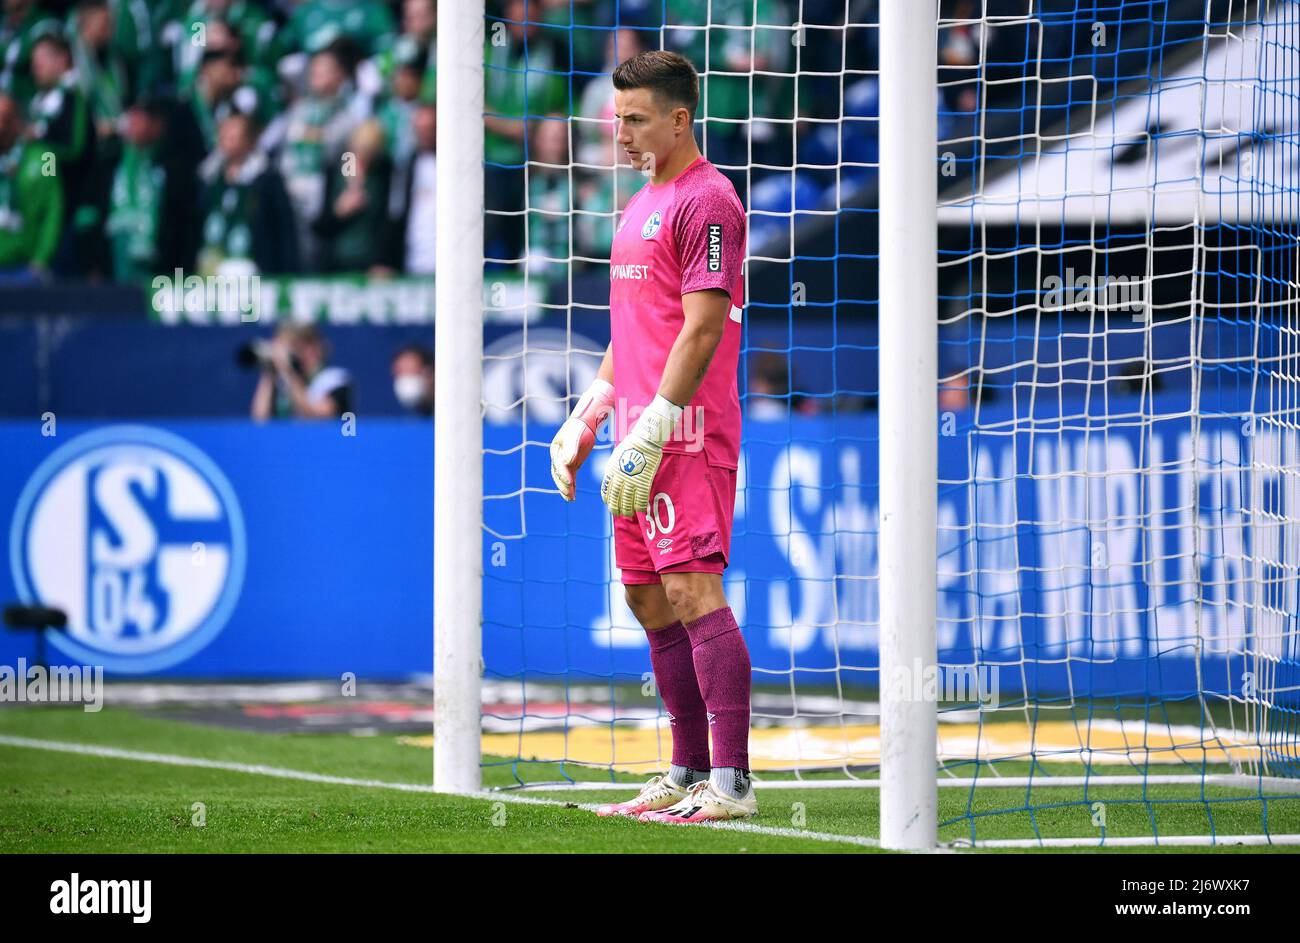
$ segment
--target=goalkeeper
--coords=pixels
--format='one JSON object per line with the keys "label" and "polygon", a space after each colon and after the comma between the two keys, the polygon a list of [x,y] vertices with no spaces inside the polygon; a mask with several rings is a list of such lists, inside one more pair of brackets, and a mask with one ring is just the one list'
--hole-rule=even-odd
{"label": "goalkeeper", "polygon": [[600,423],[613,412],[617,442],[604,473],[600,494],[614,516],[615,556],[630,607],[647,632],[654,675],[672,726],[673,756],[668,774],[652,778],[631,801],[601,807],[598,814],[635,816],[645,821],[695,822],[748,817],[758,813],[749,775],[750,662],[747,647],[723,592],[722,573],[728,562],[736,489],[741,420],[737,386],[746,231],[745,210],[730,181],[700,154],[692,131],[700,84],[691,62],[676,53],[650,50],[621,63],[613,73],[619,146],[649,179],[624,208],[611,246],[611,341],[592,387],[586,391],[551,445],[552,476],[565,499],[574,500],[577,471],[592,449]]}

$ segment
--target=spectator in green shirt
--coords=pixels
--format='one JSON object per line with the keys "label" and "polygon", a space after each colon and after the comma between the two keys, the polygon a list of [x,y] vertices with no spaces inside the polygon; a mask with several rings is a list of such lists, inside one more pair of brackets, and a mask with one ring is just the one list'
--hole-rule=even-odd
{"label": "spectator in green shirt", "polygon": [[32,48],[31,73],[37,90],[28,107],[29,135],[54,156],[57,179],[63,189],[65,229],[53,268],[56,274],[102,274],[108,265],[102,237],[102,228],[108,180],[96,162],[96,137],[88,98],[81,89],[72,61],[71,47],[63,37],[50,33],[38,39]]}
{"label": "spectator in green shirt", "polygon": [[93,239],[93,243],[87,247],[97,261],[94,267],[111,275],[111,261],[107,256],[98,235],[108,212],[107,200],[116,168],[122,159],[123,147],[119,134],[119,125],[128,102],[138,87],[135,64],[123,51],[115,38],[113,11],[108,0],[80,0],[72,18],[72,26],[68,33],[77,82],[87,101],[96,132],[93,172],[95,202],[98,207],[88,240]]}
{"label": "spectator in green shirt", "polygon": [[293,104],[280,122],[283,132],[277,164],[293,207],[302,259],[308,270],[315,271],[321,262],[321,246],[311,224],[321,215],[324,205],[327,173],[336,173],[350,136],[360,123],[368,117],[368,100],[356,93],[346,58],[341,46],[337,44],[313,54],[308,71],[308,93]]}
{"label": "spectator in green shirt", "polygon": [[36,0],[2,0],[3,13],[0,17],[0,48],[3,52],[0,62],[0,90],[12,96],[21,104],[30,101],[36,90],[30,71],[31,53],[36,41],[44,35],[62,35],[63,28],[59,21],[42,10]]}
{"label": "spectator in green shirt", "polygon": [[94,6],[105,2],[113,27],[112,46],[126,58],[127,65],[137,80],[136,88],[144,89],[152,88],[160,82],[164,73],[162,67],[162,52],[146,0],[81,0]]}
{"label": "spectator in green shirt", "polygon": [[370,120],[357,127],[348,144],[349,161],[327,172],[325,198],[322,213],[314,224],[315,234],[321,238],[321,270],[327,272],[367,272],[385,264],[389,236],[389,193],[392,177],[392,161],[385,152],[384,132],[378,122]]}
{"label": "spectator in green shirt", "polygon": [[422,104],[436,104],[436,0],[402,0],[402,31],[390,48],[382,51],[375,57],[374,64],[385,83],[391,83],[398,69],[404,66],[419,64],[418,88],[416,96]]}
{"label": "spectator in green shirt", "polygon": [[273,65],[271,57],[276,24],[254,3],[243,0],[192,0],[183,11],[171,14],[163,31],[163,42],[170,51],[170,67],[176,87],[181,94],[187,94],[197,78],[205,52],[214,50],[223,51],[238,45],[251,68],[268,71]]}
{"label": "spectator in green shirt", "polygon": [[46,172],[49,168],[46,149],[36,143],[24,139],[24,125],[20,109],[12,97],[0,93],[0,283],[12,284],[43,281],[58,246],[63,216],[63,195],[57,178]]}
{"label": "spectator in green shirt", "polygon": [[231,113],[243,113],[253,116],[259,124],[264,126],[272,120],[275,114],[274,92],[262,80],[267,75],[246,68],[241,51],[236,48],[206,51],[198,75],[189,95],[193,115],[203,138],[203,153],[209,153],[216,144],[217,128]]}
{"label": "spectator in green shirt", "polygon": [[61,36],[51,34],[40,38],[33,47],[31,69],[36,91],[28,106],[31,136],[49,145],[61,163],[74,165],[80,170],[93,150],[95,138],[88,98],[81,90],[73,65],[71,47]]}
{"label": "spectator in green shirt", "polygon": [[114,25],[107,0],[82,0],[75,14],[75,28],[71,34],[71,44],[78,80],[89,101],[98,136],[102,142],[117,136],[117,120],[124,114],[126,102],[132,99],[135,79],[130,62],[114,41]]}
{"label": "spectator in green shirt", "polygon": [[112,251],[114,280],[120,283],[142,283],[154,274],[169,273],[177,267],[188,270],[193,266],[198,223],[196,216],[197,180],[192,158],[193,150],[177,131],[176,113],[160,99],[142,97],[127,110],[123,123],[123,154],[113,178],[106,229]]}
{"label": "spectator in green shirt", "polygon": [[283,181],[265,155],[257,149],[257,129],[253,117],[235,112],[223,121],[218,132],[218,148],[201,169],[206,185],[201,203],[202,232],[198,263],[200,275],[231,273],[291,274],[300,271],[296,228]]}
{"label": "spectator in green shirt", "polygon": [[409,62],[402,62],[396,65],[390,79],[388,91],[378,105],[375,116],[383,127],[388,152],[397,164],[404,164],[415,151],[415,141],[412,126],[413,117],[417,107],[430,103],[421,100],[421,86],[425,63],[420,58]]}
{"label": "spectator in green shirt", "polygon": [[71,6],[72,10],[57,31],[72,43],[75,63],[80,80],[98,119],[107,111],[114,118],[120,118],[127,104],[138,90],[155,87],[163,81],[165,73],[161,49],[146,0],[75,0],[57,6]]}

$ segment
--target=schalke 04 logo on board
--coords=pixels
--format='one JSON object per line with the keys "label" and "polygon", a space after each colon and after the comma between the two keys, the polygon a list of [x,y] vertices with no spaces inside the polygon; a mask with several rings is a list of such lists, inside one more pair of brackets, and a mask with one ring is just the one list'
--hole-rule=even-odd
{"label": "schalke 04 logo on board", "polygon": [[50,642],[70,658],[120,672],[149,672],[175,665],[203,649],[222,631],[238,599],[245,567],[246,545],[242,514],[229,480],[209,457],[180,436],[142,425],[117,425],[80,435],[51,454],[29,478],[18,501],[10,532],[10,560],[15,585],[25,602],[59,607],[68,613],[67,630],[50,633]]}

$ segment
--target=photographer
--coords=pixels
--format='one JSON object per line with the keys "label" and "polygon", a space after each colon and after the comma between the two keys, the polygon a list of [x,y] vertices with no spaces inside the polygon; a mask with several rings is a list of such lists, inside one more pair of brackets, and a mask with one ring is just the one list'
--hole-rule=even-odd
{"label": "photographer", "polygon": [[327,365],[328,343],[313,325],[283,325],[272,340],[259,343],[250,349],[261,370],[251,407],[251,417],[258,422],[272,418],[337,418],[353,409],[353,380],[346,369]]}

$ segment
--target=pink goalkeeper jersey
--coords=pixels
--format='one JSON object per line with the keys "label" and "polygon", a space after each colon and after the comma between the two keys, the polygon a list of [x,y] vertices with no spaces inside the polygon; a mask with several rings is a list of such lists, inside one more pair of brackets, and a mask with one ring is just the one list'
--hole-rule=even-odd
{"label": "pink goalkeeper jersey", "polygon": [[610,308],[615,390],[621,415],[615,415],[617,439],[627,432],[658,392],[667,358],[684,322],[682,294],[716,287],[729,293],[732,306],[718,348],[695,395],[664,451],[688,452],[703,449],[709,463],[735,469],[738,463],[741,425],[737,373],[744,296],[742,267],[746,245],[744,209],[730,181],[701,156],[672,180],[660,185],[648,183],[630,198],[622,214],[612,243]]}

